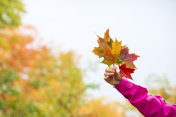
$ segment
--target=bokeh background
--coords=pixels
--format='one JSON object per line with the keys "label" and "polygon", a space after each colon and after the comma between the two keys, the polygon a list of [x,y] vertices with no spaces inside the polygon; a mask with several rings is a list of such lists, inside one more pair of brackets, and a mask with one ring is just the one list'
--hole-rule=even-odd
{"label": "bokeh background", "polygon": [[141,116],[138,111],[129,104],[128,101],[111,86],[104,81],[104,71],[107,66],[101,63],[98,57],[91,52],[97,44],[97,35],[102,36],[106,29],[110,28],[110,36],[113,38],[117,37],[118,40],[122,40],[122,44],[126,45],[130,48],[130,52],[141,56],[135,63],[138,68],[132,76],[135,83],[148,88],[149,92],[163,97],[167,103],[176,104],[176,82],[175,78],[176,54],[176,22],[176,0],[135,0],[131,1],[113,0],[60,0],[0,0],[0,116],[5,117],[51,117],[118,117],[136,117]]}

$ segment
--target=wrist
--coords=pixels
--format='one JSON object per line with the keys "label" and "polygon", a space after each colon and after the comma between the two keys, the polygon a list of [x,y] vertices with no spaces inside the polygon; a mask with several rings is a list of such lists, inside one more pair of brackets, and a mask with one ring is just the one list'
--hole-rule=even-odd
{"label": "wrist", "polygon": [[120,83],[122,79],[118,79],[120,80],[116,80],[118,81],[114,84],[112,85],[115,87],[120,84]]}

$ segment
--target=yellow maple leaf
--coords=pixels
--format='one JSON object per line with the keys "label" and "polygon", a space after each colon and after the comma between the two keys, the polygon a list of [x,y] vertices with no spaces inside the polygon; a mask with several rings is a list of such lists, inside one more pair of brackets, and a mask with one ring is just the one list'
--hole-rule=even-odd
{"label": "yellow maple leaf", "polygon": [[114,57],[117,58],[118,55],[119,57],[121,50],[121,40],[119,43],[118,41],[115,37],[115,42],[112,42],[112,48],[111,52]]}

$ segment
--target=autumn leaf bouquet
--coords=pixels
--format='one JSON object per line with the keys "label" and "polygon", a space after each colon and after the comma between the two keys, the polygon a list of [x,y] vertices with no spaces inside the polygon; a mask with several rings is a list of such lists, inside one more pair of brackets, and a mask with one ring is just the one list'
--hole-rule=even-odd
{"label": "autumn leaf bouquet", "polygon": [[92,52],[100,58],[102,58],[104,59],[100,62],[106,64],[109,66],[114,65],[112,66],[118,65],[119,67],[119,74],[121,78],[125,77],[131,79],[132,79],[131,74],[132,73],[135,71],[136,67],[133,62],[139,57],[139,56],[133,53],[131,55],[129,52],[129,48],[127,46],[123,45],[122,46],[122,41],[118,41],[115,37],[115,42],[109,35],[109,30],[108,28],[104,34],[104,38],[102,38],[98,36],[98,40],[97,40],[99,47],[95,47]]}

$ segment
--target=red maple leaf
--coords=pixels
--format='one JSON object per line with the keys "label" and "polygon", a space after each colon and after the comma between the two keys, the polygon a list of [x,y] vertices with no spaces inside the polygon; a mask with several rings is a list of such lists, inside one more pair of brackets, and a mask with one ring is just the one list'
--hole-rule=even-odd
{"label": "red maple leaf", "polygon": [[120,66],[119,67],[120,71],[119,74],[121,78],[125,77],[133,80],[131,76],[131,72],[132,74],[135,70],[136,69],[126,68],[126,65],[124,64]]}

